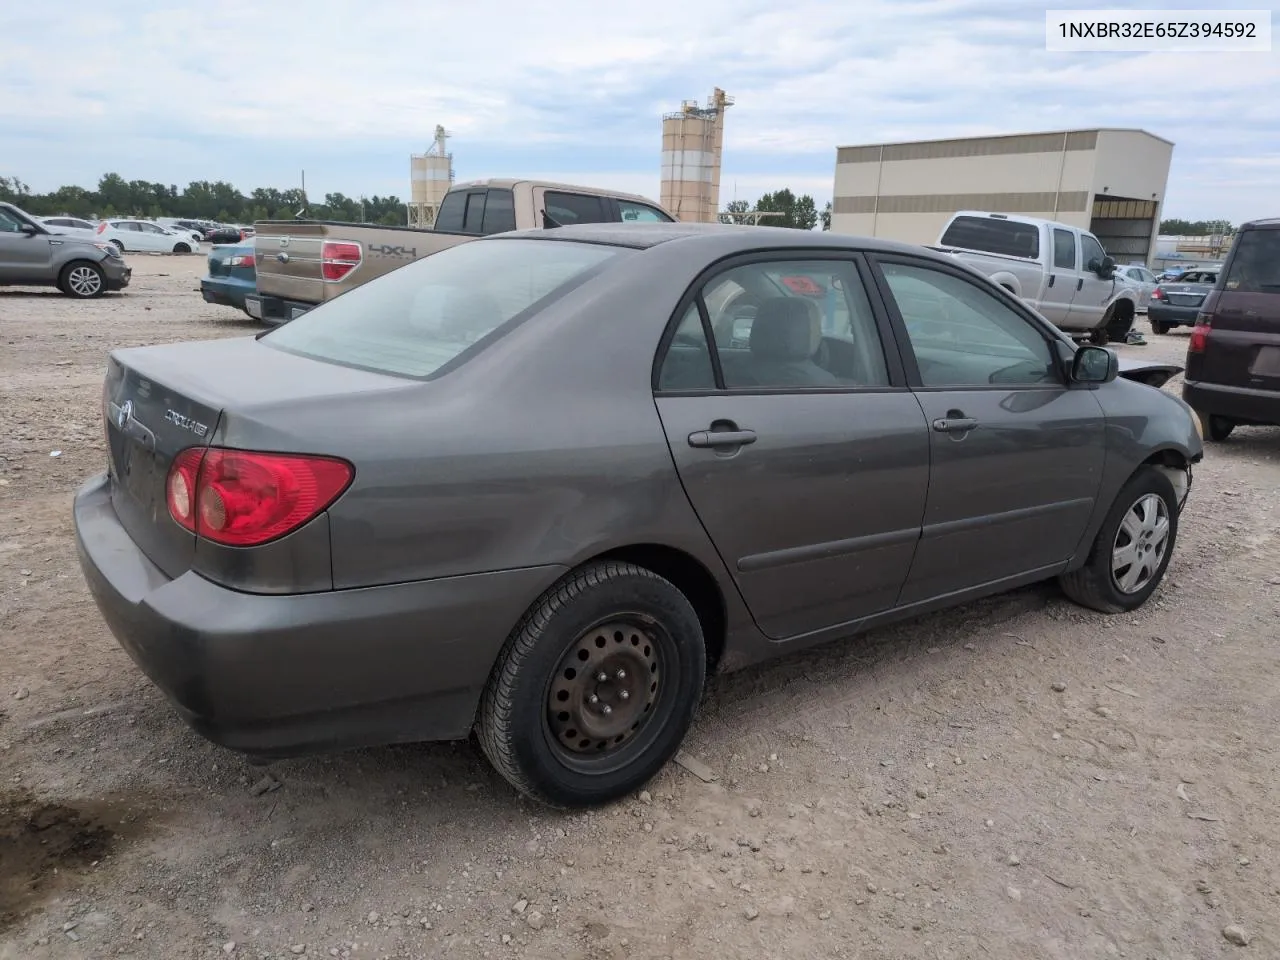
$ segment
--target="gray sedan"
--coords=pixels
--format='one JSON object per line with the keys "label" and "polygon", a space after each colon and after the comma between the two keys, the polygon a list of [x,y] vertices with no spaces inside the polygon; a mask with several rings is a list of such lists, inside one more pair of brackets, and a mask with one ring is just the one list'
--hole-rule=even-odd
{"label": "gray sedan", "polygon": [[496,236],[457,246],[394,271],[259,337],[122,349],[110,355],[104,395],[110,467],[79,490],[73,511],[83,569],[102,614],[125,649],[198,732],[229,748],[266,757],[400,741],[466,738],[474,729],[484,753],[515,788],[557,806],[600,804],[640,787],[674,754],[691,722],[708,675],[1051,577],[1078,603],[1112,614],[1139,608],[1157,588],[1169,563],[1201,443],[1195,419],[1180,399],[1119,376],[1114,352],[1075,344],[1021,303],[963,266],[918,247],[783,229],[657,224],[583,226]]}
{"label": "gray sedan", "polygon": [[1177,280],[1160,284],[1153,294],[1148,309],[1148,315],[1153,331],[1158,334],[1165,334],[1178,325],[1194,326],[1204,300],[1217,283],[1219,275],[1219,268],[1193,268],[1183,272]]}

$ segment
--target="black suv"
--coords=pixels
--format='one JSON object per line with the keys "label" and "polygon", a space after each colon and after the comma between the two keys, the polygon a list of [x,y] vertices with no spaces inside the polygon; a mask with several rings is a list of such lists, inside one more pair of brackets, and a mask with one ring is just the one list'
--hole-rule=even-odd
{"label": "black suv", "polygon": [[1280,424],[1280,217],[1242,224],[1214,288],[1207,296],[1196,319],[1188,349],[1183,398],[1199,414],[1207,440],[1224,441],[1238,424]]}

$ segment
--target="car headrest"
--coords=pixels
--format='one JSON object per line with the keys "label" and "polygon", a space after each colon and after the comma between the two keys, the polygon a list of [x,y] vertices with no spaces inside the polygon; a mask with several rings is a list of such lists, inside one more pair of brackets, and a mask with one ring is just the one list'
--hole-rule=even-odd
{"label": "car headrest", "polygon": [[778,297],[765,300],[759,304],[751,329],[749,345],[751,353],[761,359],[777,361],[791,361],[812,358],[821,342],[821,322],[815,304],[799,298]]}

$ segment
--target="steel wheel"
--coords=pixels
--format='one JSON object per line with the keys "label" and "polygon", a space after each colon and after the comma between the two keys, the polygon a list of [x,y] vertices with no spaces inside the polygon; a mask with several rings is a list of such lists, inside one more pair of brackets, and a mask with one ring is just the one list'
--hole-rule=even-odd
{"label": "steel wheel", "polygon": [[663,679],[659,641],[649,633],[654,626],[637,623],[634,618],[610,620],[582,634],[563,655],[549,686],[547,698],[547,723],[560,749],[580,757],[608,755],[643,728],[657,701]]}
{"label": "steel wheel", "polygon": [[68,286],[76,296],[88,298],[95,296],[102,290],[103,282],[100,273],[94,268],[87,265],[74,266],[68,273],[67,280]]}
{"label": "steel wheel", "polygon": [[1126,513],[1117,531],[1112,549],[1111,562],[1112,578],[1117,588],[1126,595],[1142,591],[1161,568],[1168,544],[1170,528],[1168,508],[1163,498],[1153,493],[1148,493],[1137,500]]}

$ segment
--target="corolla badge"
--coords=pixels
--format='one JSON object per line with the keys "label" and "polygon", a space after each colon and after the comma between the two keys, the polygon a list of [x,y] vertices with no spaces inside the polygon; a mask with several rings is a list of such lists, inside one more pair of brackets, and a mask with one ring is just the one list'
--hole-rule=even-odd
{"label": "corolla badge", "polygon": [[117,424],[118,428],[123,429],[128,422],[132,419],[133,411],[133,405],[131,400],[126,400],[124,404],[118,408],[117,417]]}

